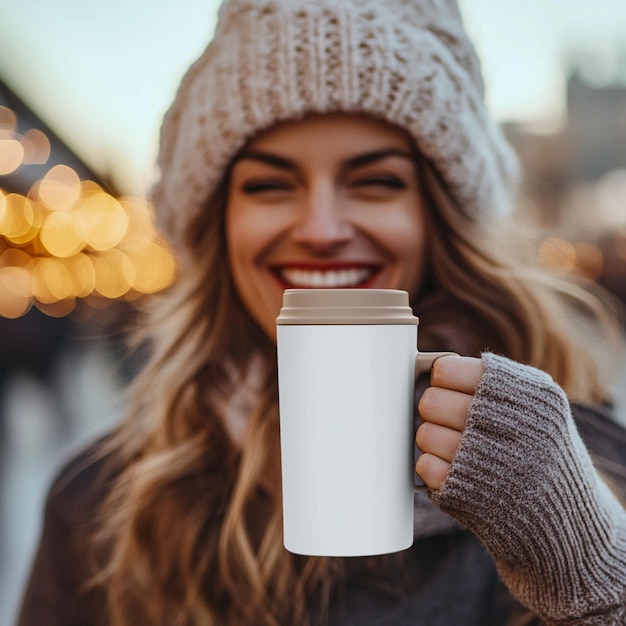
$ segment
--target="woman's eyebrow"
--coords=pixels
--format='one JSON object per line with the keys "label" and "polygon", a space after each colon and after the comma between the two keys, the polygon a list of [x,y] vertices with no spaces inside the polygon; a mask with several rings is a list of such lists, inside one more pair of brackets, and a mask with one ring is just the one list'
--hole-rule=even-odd
{"label": "woman's eyebrow", "polygon": [[414,159],[411,152],[396,148],[386,148],[357,155],[349,158],[344,161],[343,166],[344,169],[353,169],[361,167],[392,157],[398,157],[406,159],[413,163]]}
{"label": "woman's eyebrow", "polygon": [[[346,170],[359,168],[391,157],[399,157],[413,162],[413,156],[411,152],[396,148],[386,148],[356,155],[345,159],[342,163],[342,169]],[[289,158],[262,151],[255,150],[251,151],[244,151],[235,159],[235,163],[245,160],[250,160],[260,162],[281,169],[290,171],[294,171],[298,169],[297,162]]]}
{"label": "woman's eyebrow", "polygon": [[235,159],[235,163],[245,160],[251,160],[263,163],[281,169],[292,171],[296,170],[297,166],[296,162],[288,158],[261,151],[244,151]]}

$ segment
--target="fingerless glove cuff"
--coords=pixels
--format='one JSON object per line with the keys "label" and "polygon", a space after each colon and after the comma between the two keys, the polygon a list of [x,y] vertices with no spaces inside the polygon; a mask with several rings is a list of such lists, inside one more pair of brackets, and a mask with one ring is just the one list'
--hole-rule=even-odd
{"label": "fingerless glove cuff", "polygon": [[626,616],[626,512],[600,478],[576,429],[565,394],[548,374],[490,353],[481,357],[486,370],[471,405],[466,429],[446,480],[440,490],[431,496],[440,507],[476,534],[491,552],[506,583],[515,595],[551,624],[623,624]]}

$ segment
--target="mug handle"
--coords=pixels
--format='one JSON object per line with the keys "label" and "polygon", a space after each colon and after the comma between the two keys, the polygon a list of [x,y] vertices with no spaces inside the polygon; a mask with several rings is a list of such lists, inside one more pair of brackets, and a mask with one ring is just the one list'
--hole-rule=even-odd
{"label": "mug handle", "polygon": [[423,353],[417,352],[415,360],[415,379],[420,374],[425,372],[431,369],[435,361],[439,358],[445,356],[460,356],[454,352],[429,352]]}
{"label": "mug handle", "polygon": [[[445,356],[460,356],[454,352],[430,352],[422,353],[418,352],[415,359],[415,378],[417,379],[418,375],[431,369],[435,361],[439,358]],[[424,484],[422,485],[414,485],[414,491],[419,492],[428,492],[428,487]],[[413,468],[414,481],[416,475]]]}

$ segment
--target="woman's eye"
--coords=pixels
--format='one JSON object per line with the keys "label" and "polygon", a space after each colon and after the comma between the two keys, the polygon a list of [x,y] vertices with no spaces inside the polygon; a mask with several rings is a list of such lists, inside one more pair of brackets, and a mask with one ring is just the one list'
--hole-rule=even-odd
{"label": "woman's eye", "polygon": [[359,187],[385,188],[395,190],[407,189],[407,183],[402,178],[391,175],[379,175],[377,176],[370,176],[357,180],[354,184],[354,186]]}
{"label": "woman's eye", "polygon": [[289,191],[292,189],[292,185],[285,181],[273,180],[254,180],[245,182],[241,186],[241,190],[247,194],[259,194],[267,192],[285,191]]}

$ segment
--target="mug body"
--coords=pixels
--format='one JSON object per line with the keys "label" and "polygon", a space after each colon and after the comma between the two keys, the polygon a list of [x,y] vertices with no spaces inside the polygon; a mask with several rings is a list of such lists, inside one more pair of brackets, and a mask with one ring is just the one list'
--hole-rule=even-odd
{"label": "mug body", "polygon": [[297,554],[336,556],[359,556],[381,554],[407,549],[413,542],[414,371],[417,340],[417,326],[408,324],[277,325],[280,427],[285,548]]}

